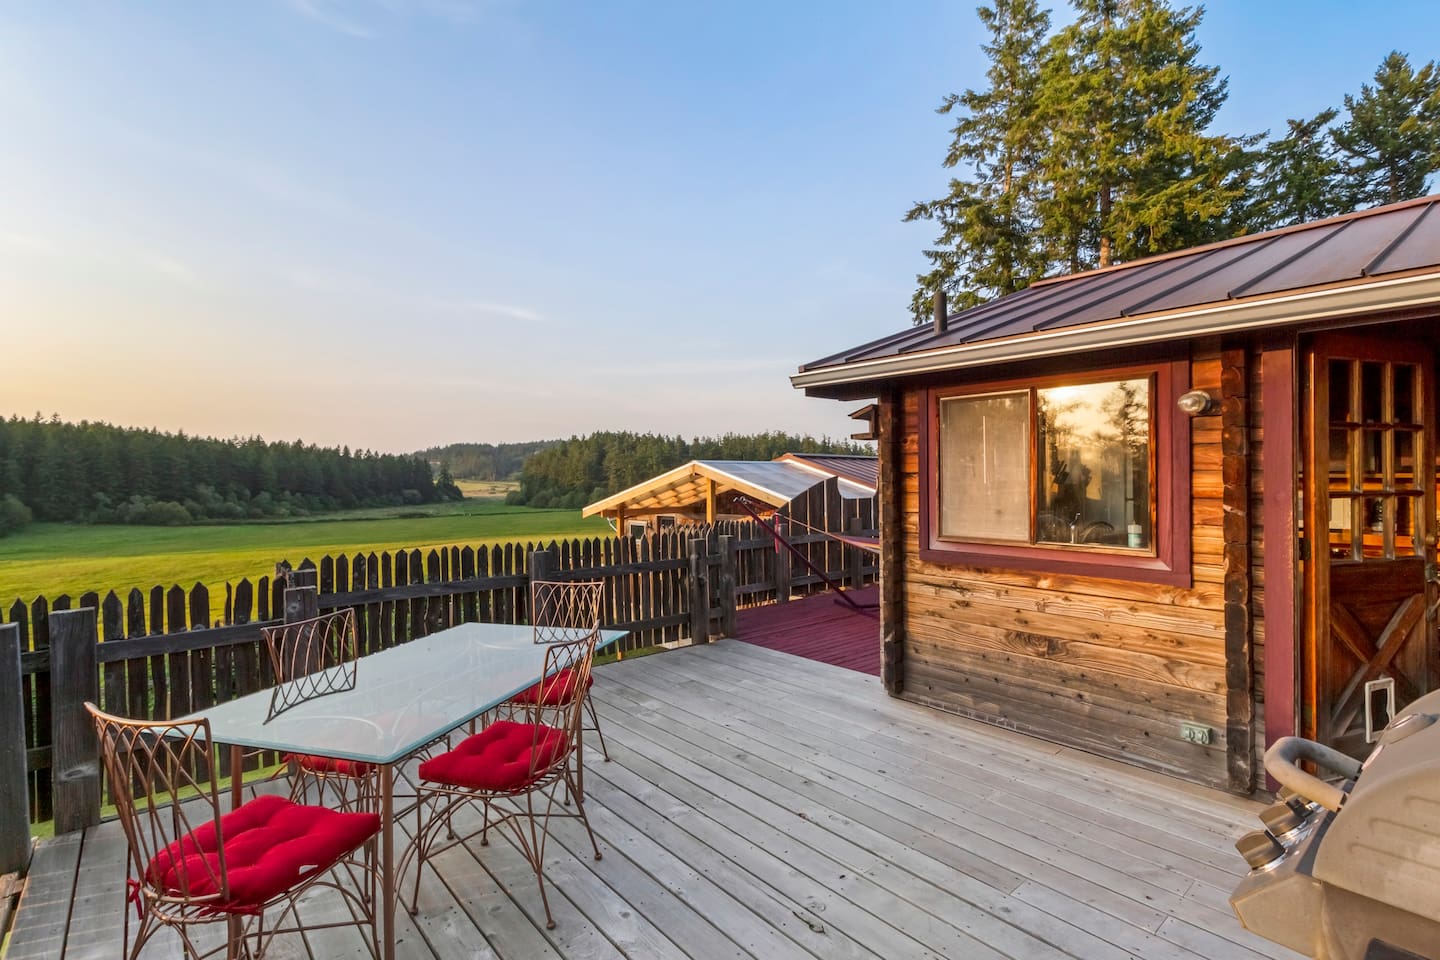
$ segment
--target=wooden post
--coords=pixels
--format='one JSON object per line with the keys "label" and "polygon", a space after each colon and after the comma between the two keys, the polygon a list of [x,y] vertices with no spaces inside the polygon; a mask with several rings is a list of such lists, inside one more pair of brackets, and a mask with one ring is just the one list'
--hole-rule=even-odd
{"label": "wooden post", "polygon": [[307,586],[291,586],[285,589],[284,597],[283,620],[288,623],[310,619],[319,616],[318,599],[318,587],[314,585]]}
{"label": "wooden post", "polygon": [[31,847],[29,825],[24,708],[22,696],[20,635],[18,624],[0,624],[0,875],[20,872],[27,866]]}
{"label": "wooden post", "polygon": [[[848,584],[851,589],[860,589],[863,585],[863,555],[860,549],[852,545],[846,544],[842,548],[846,561],[846,569]],[[844,528],[846,533],[858,537],[862,529],[860,516],[846,518]]]}
{"label": "wooden post", "polygon": [[713,525],[716,521],[716,484],[713,479],[707,478],[705,482],[706,500],[705,504],[706,510],[706,524]]}
{"label": "wooden post", "polygon": [[709,596],[708,573],[708,551],[706,539],[696,538],[689,541],[689,588],[691,644],[707,643],[709,639]]}
{"label": "wooden post", "polygon": [[[783,544],[775,543],[774,572],[773,578],[776,602],[782,604],[789,603],[791,591],[792,562],[790,552]],[[782,539],[786,537],[787,531],[784,519],[777,515],[774,524],[775,531]]]}
{"label": "wooden post", "polygon": [[722,534],[719,538],[720,567],[719,582],[719,598],[721,609],[721,632],[724,637],[734,637],[736,630],[737,587],[736,564],[736,549],[735,536]]}
{"label": "wooden post", "polygon": [[54,827],[56,835],[72,832],[98,823],[101,794],[99,751],[93,722],[83,705],[86,701],[99,702],[97,613],[93,607],[52,613],[50,618]]}
{"label": "wooden post", "polygon": [[1254,667],[1251,607],[1250,498],[1250,461],[1248,439],[1248,357],[1244,347],[1227,347],[1221,354],[1221,401],[1220,405],[1223,489],[1224,622],[1226,664],[1227,708],[1226,751],[1230,791],[1247,796],[1256,788],[1254,745]]}
{"label": "wooden post", "polygon": [[905,613],[903,598],[904,558],[904,515],[902,510],[904,438],[903,415],[903,396],[898,390],[889,390],[878,399],[879,454],[878,503],[879,512],[877,523],[881,545],[881,556],[879,569],[882,660],[882,682],[890,696],[900,696],[904,689]]}

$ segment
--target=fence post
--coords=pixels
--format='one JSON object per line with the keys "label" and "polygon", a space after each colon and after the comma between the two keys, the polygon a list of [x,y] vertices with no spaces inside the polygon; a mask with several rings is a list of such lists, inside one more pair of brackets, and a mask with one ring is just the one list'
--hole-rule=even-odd
{"label": "fence post", "polygon": [[707,643],[709,639],[709,620],[708,545],[705,538],[695,538],[690,540],[688,550],[690,582],[689,586],[690,616],[691,644]]}
{"label": "fence post", "polygon": [[289,572],[284,595],[283,621],[288,623],[311,619],[319,616],[318,597],[318,575],[315,567],[303,567]]}
{"label": "fence post", "polygon": [[[850,544],[843,544],[842,549],[848,561],[846,565],[848,583],[851,589],[860,589],[863,585],[863,554],[859,548]],[[845,533],[856,537],[860,535],[862,529],[860,517],[856,516],[846,519],[844,526]]]}
{"label": "fence post", "polygon": [[[781,605],[789,602],[792,588],[791,581],[792,566],[790,553],[784,543],[777,543],[773,546],[775,550],[773,578],[776,602]],[[777,535],[782,541],[786,539],[787,531],[784,521],[777,516],[774,526]]]}
{"label": "fence post", "polygon": [[51,668],[54,829],[57,836],[99,823],[101,788],[98,745],[93,722],[83,706],[86,701],[97,702],[99,698],[97,613],[93,607],[55,612],[50,615]]}
{"label": "fence post", "polygon": [[736,630],[737,587],[736,562],[736,548],[735,537],[731,535],[723,535],[718,538],[720,557],[719,592],[719,600],[721,608],[721,634],[726,637],[734,637]]}
{"label": "fence post", "polygon": [[30,850],[28,790],[21,669],[21,658],[19,626],[15,624],[0,624],[0,875],[19,872],[27,866]]}

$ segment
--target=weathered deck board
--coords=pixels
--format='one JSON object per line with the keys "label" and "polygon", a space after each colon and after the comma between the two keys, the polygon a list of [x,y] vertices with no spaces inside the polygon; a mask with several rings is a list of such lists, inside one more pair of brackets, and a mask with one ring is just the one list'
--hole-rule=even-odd
{"label": "weathered deck board", "polygon": [[[998,960],[1297,960],[1240,930],[1224,899],[1243,867],[1229,844],[1253,819],[1254,804],[886,697],[874,676],[743,643],[723,641],[598,668],[594,693],[614,761],[587,755],[587,806],[605,859],[594,861],[580,823],[561,821],[545,856],[557,929],[546,931],[532,873],[502,833],[486,848],[469,842],[438,855],[422,886],[418,915],[401,914],[401,955],[422,960],[603,960],[674,957],[678,960],[857,960],[958,957]],[[116,955],[123,902],[124,844],[116,823],[40,845],[6,959],[99,957]],[[275,944],[276,957],[366,957],[358,938],[349,932]],[[175,939],[161,935],[143,953],[145,959],[179,956]],[[317,919],[336,905],[318,897],[305,910]]]}
{"label": "weathered deck board", "polygon": [[872,609],[879,599],[878,586],[869,586],[862,589],[845,591],[855,602],[868,608],[859,612],[841,602],[832,591],[780,604],[770,604],[737,611],[735,639],[766,648],[876,676],[880,675],[881,655],[878,610]]}

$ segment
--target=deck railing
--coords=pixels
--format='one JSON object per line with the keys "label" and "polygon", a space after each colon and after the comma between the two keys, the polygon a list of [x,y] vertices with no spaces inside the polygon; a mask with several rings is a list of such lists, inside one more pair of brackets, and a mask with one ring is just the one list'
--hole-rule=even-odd
{"label": "deck railing", "polygon": [[314,609],[355,608],[360,652],[370,653],[465,621],[526,622],[530,579],[600,579],[605,582],[603,625],[630,631],[620,651],[733,634],[737,610],[825,588],[824,579],[854,587],[874,580],[875,557],[814,531],[787,537],[825,577],[805,568],[756,524],[745,522],[678,528],[634,540],[627,537],[345,555],[302,561],[290,572],[226,585],[222,618],[212,622],[210,593],[205,586],[134,589],[123,599],[115,591],[14,602],[0,628],[0,875],[19,869],[29,851],[29,824],[53,819],[57,834],[98,822],[103,787],[93,733],[81,705],[87,698],[120,715],[148,718],[178,717],[268,687],[272,682],[260,628]]}

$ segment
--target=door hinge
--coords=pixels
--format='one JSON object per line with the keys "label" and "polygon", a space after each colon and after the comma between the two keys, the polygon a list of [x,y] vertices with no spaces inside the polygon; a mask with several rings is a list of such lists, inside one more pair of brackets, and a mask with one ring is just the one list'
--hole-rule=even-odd
{"label": "door hinge", "polygon": [[1310,549],[1309,542],[1307,538],[1302,537],[1298,539],[1298,557],[1301,562],[1310,561]]}

